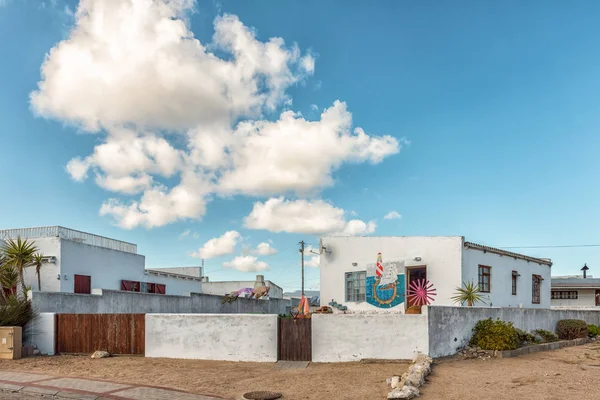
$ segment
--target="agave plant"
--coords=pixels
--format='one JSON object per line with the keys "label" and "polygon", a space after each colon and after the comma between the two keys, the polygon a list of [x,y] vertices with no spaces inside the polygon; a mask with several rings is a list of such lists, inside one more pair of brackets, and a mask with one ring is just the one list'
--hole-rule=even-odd
{"label": "agave plant", "polygon": [[464,306],[465,302],[471,308],[475,303],[480,302],[486,304],[481,294],[480,286],[472,281],[469,282],[463,282],[463,287],[458,287],[456,290],[455,295],[450,299],[454,300],[454,303],[459,303]]}
{"label": "agave plant", "polygon": [[0,249],[0,251],[4,254],[5,260],[5,264],[11,265],[13,267],[17,270],[22,288],[23,296],[26,296],[27,288],[24,279],[24,269],[32,264],[34,256],[38,249],[32,241],[24,240],[18,237],[16,241],[12,239],[8,239],[4,245]]}
{"label": "agave plant", "polygon": [[16,294],[13,290],[18,284],[19,280],[19,276],[16,268],[9,264],[4,264],[0,270],[0,286],[2,286],[2,295],[6,301],[9,296],[16,296]]}

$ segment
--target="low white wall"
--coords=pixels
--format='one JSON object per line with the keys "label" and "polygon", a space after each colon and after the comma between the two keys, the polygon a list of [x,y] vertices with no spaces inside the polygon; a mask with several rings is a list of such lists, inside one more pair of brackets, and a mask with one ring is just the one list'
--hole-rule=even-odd
{"label": "low white wall", "polygon": [[36,318],[25,327],[23,345],[32,345],[37,346],[38,350],[44,355],[54,355],[55,349],[55,313],[40,313]]}
{"label": "low white wall", "polygon": [[412,359],[415,352],[429,353],[428,324],[426,310],[422,315],[387,314],[312,314],[312,362],[344,362],[359,361],[363,359]]}
{"label": "low white wall", "polygon": [[239,361],[262,362],[277,362],[277,315],[239,314],[147,314],[145,330],[145,351],[146,357],[180,358],[193,359]]}
{"label": "low white wall", "polygon": [[600,310],[552,309],[469,307],[456,307],[430,306],[427,311],[429,318],[428,334],[429,338],[429,356],[434,357],[441,357],[455,354],[457,349],[465,345],[472,336],[472,329],[479,320],[490,318],[511,322],[518,328],[528,332],[538,329],[544,329],[555,333],[557,321],[564,319],[580,319],[585,321],[589,324],[600,325]]}

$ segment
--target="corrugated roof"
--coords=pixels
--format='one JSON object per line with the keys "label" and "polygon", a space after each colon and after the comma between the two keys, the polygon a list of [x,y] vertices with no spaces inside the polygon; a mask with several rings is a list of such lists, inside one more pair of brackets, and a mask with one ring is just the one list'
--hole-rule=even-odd
{"label": "corrugated roof", "polygon": [[551,281],[551,288],[600,288],[600,279],[598,278],[589,279],[579,278],[553,278]]}
{"label": "corrugated roof", "polygon": [[516,259],[522,259],[528,261],[533,262],[544,265],[552,266],[552,262],[548,259],[537,258],[500,249],[482,245],[471,242],[465,242],[464,244],[465,248],[475,249],[481,251],[488,252],[500,255],[512,257]]}

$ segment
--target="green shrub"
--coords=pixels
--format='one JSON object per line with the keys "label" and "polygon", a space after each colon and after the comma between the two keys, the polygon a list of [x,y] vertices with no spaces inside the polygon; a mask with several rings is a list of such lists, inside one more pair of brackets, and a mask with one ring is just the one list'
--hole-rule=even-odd
{"label": "green shrub", "polygon": [[31,302],[25,299],[20,299],[15,296],[11,296],[7,299],[2,299],[0,302],[0,326],[18,326],[23,327],[37,316],[36,312],[32,307]]}
{"label": "green shrub", "polygon": [[534,335],[535,334],[539,337],[540,337],[543,342],[554,342],[559,340],[559,337],[554,333],[546,330],[540,329],[534,331]]}
{"label": "green shrub", "polygon": [[473,335],[469,344],[472,346],[477,346],[487,350],[512,350],[517,348],[519,344],[519,335],[512,323],[499,320],[493,320],[489,318],[487,319],[478,321],[473,330]]}
{"label": "green shrub", "polygon": [[578,338],[586,338],[588,335],[588,329],[587,324],[584,320],[567,319],[558,321],[557,325],[556,332],[559,338],[565,340],[570,340]]}
{"label": "green shrub", "polygon": [[588,336],[593,338],[597,336],[599,334],[599,330],[598,326],[590,324],[589,326],[588,324]]}
{"label": "green shrub", "polygon": [[518,337],[519,345],[530,344],[538,343],[541,341],[536,335],[529,333],[517,328],[513,328],[516,330]]}

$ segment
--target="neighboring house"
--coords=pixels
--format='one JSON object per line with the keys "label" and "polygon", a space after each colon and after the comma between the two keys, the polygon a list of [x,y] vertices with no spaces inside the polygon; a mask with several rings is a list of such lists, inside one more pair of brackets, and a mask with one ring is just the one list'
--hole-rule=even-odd
{"label": "neighboring house", "polygon": [[257,275],[255,281],[220,281],[210,282],[207,276],[203,278],[202,289],[202,293],[207,294],[219,295],[222,296],[243,288],[253,288],[261,286],[270,286],[269,297],[275,299],[283,299],[283,288],[268,280],[265,281],[263,275]]}
{"label": "neighboring house", "polygon": [[[201,294],[201,267],[145,270],[145,256],[137,254],[137,246],[134,244],[57,226],[46,227],[0,230],[0,240],[21,238],[32,240],[45,257],[45,261],[40,271],[42,291],[52,292],[91,293],[91,289],[103,289],[122,290],[151,293],[181,295],[192,292]],[[34,267],[24,269],[26,284],[32,287],[33,291],[38,291],[38,285]]]}
{"label": "neighboring house", "polygon": [[[430,282],[436,290],[433,305],[454,305],[452,298],[462,283],[472,281],[480,286],[487,306],[538,308],[550,308],[550,282],[552,262],[548,259],[536,258],[464,241],[460,236],[444,237],[325,237],[320,240],[320,282],[321,304],[327,304],[332,301],[345,306],[351,311],[403,312],[413,303],[406,296],[408,287],[417,280],[424,279]],[[392,283],[381,286],[379,282],[383,279]]]}
{"label": "neighboring house", "polygon": [[552,307],[572,308],[589,308],[600,307],[600,279],[587,276],[588,267],[584,265],[583,272],[583,276],[552,277],[551,282],[551,303]]}

